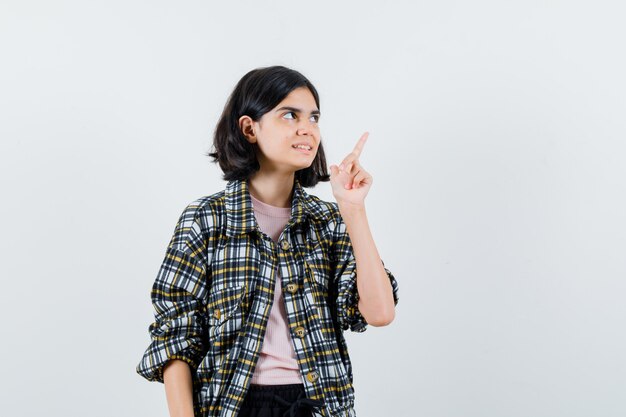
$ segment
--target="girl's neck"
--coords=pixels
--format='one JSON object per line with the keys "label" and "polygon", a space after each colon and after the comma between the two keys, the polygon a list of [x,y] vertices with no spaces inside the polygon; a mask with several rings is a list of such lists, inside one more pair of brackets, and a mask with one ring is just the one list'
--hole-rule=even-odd
{"label": "girl's neck", "polygon": [[288,176],[268,175],[264,175],[257,172],[254,176],[247,181],[248,189],[249,193],[258,200],[269,205],[282,208],[291,207],[293,188],[295,177],[295,172]]}

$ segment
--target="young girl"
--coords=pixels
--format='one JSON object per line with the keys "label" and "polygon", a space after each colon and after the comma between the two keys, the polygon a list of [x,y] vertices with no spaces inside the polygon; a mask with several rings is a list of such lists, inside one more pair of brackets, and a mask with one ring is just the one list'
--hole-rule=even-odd
{"label": "young girl", "polygon": [[[318,93],[308,79],[298,72],[279,65],[250,71],[238,82],[226,105],[215,131],[213,157],[224,172],[225,189],[187,204],[179,218],[151,292],[156,321],[148,327],[152,340],[136,369],[146,380],[164,382],[171,417],[264,417],[355,416],[352,368],[343,331],[364,332],[368,325],[385,326],[393,320],[398,299],[398,285],[392,273],[383,264],[369,230],[364,201],[373,180],[358,161],[368,135],[364,134],[339,166],[331,165],[328,173],[319,127],[320,109]],[[327,202],[303,190],[322,181],[330,181],[336,202]]]}

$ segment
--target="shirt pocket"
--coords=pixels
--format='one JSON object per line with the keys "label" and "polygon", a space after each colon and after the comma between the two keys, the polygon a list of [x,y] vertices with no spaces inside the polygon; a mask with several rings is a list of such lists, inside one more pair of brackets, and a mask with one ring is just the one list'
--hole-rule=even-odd
{"label": "shirt pocket", "polygon": [[[309,259],[304,262],[305,269],[305,273],[314,293],[319,296],[327,297],[330,289],[331,278],[330,275],[330,269],[329,264],[319,259]],[[317,299],[315,303],[319,306],[323,300]]]}
{"label": "shirt pocket", "polygon": [[334,315],[334,300],[331,271],[328,262],[321,259],[309,259],[305,260],[305,269],[306,279],[308,282],[315,305],[314,312],[318,318],[322,334],[326,344],[327,340],[333,338],[332,331],[336,318]]}
{"label": "shirt pocket", "polygon": [[213,289],[209,297],[207,308],[208,322],[210,343],[214,353],[224,352],[228,351],[234,341],[238,336],[243,324],[243,307],[245,291],[245,286],[233,286]]}

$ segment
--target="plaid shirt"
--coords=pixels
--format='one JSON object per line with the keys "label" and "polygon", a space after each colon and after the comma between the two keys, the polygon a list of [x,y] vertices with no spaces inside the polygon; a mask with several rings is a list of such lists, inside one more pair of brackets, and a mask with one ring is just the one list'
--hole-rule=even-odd
{"label": "plaid shirt", "polygon": [[[135,370],[149,381],[163,382],[163,367],[169,359],[179,359],[188,363],[192,371],[195,417],[237,416],[251,380],[261,349],[274,296],[276,270],[280,267],[286,312],[307,398],[324,403],[314,413],[315,417],[355,416],[352,367],[343,331],[364,332],[368,325],[357,308],[356,264],[348,234],[336,203],[323,201],[314,195],[308,195],[296,178],[294,185],[291,216],[276,243],[260,230],[256,221],[246,181],[234,180],[228,182],[226,189],[192,202],[182,211],[151,291],[155,320],[148,328],[152,340]],[[393,289],[394,304],[398,302],[398,285],[392,273],[385,267]]]}

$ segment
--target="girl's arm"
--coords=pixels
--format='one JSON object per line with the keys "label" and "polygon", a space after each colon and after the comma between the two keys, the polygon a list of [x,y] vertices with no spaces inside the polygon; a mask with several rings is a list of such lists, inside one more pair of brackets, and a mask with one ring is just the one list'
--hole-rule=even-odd
{"label": "girl's arm", "polygon": [[395,305],[391,282],[385,269],[378,252],[370,230],[364,206],[343,206],[339,202],[339,208],[351,242],[356,262],[357,275],[357,285],[359,297],[358,309],[367,322],[374,326],[384,326],[392,322],[395,316]]}
{"label": "girl's arm", "polygon": [[[392,281],[396,284],[394,279],[387,272],[379,255],[369,227],[365,209],[364,200],[373,182],[373,177],[364,169],[359,160],[369,133],[365,132],[361,137],[354,148],[343,160],[339,166],[331,165],[331,183],[341,216],[345,225],[353,251],[356,265],[356,280],[359,299],[358,304],[358,309],[365,321],[375,326],[383,326],[389,324],[395,318],[395,306],[397,299],[397,287],[392,286]],[[344,242],[343,247],[349,246]]]}
{"label": "girl's arm", "polygon": [[170,417],[194,417],[191,371],[188,364],[184,361],[177,359],[173,359],[166,364],[163,371],[164,381]]}
{"label": "girl's arm", "polygon": [[210,265],[216,235],[210,222],[214,217],[212,213],[208,213],[209,208],[194,201],[183,210],[177,223],[151,291],[151,296],[155,320],[149,327],[151,341],[136,369],[139,374],[148,380],[161,382],[166,385],[166,394],[171,415],[177,417],[192,417],[194,413],[193,382],[194,373],[209,350],[209,341],[207,336],[206,307],[211,284]]}

